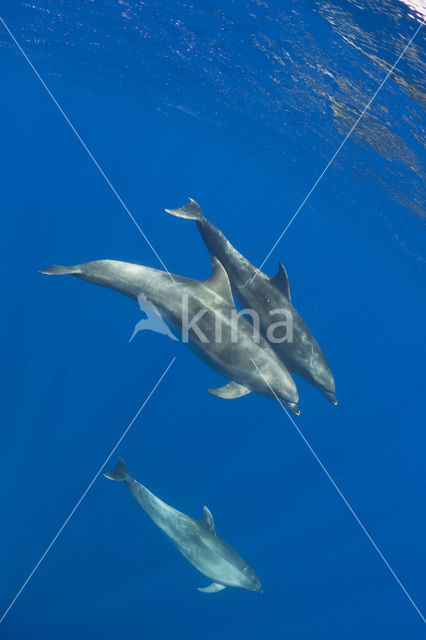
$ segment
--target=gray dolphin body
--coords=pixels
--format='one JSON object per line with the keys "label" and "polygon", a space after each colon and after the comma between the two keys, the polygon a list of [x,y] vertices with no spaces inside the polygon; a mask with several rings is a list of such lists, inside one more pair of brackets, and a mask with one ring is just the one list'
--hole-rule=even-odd
{"label": "gray dolphin body", "polygon": [[216,535],[212,515],[208,508],[204,507],[203,517],[198,521],[191,518],[163,502],[145,487],[130,476],[123,461],[120,457],[118,464],[108,473],[104,474],[109,480],[124,481],[130,493],[155,524],[166,534],[184,556],[194,567],[208,578],[213,581],[210,586],[198,589],[203,592],[212,593],[230,587],[261,592],[262,588],[259,579],[246,562],[223,540]]}
{"label": "gray dolphin body", "polygon": [[[203,282],[171,275],[163,271],[135,264],[111,260],[100,260],[68,267],[55,265],[41,272],[50,275],[70,275],[119,292],[134,299],[142,292],[157,309],[167,324],[178,334],[182,334],[185,319],[189,320],[187,338],[188,344],[207,364],[231,381],[221,389],[208,389],[212,393],[220,397],[231,399],[255,392],[273,398],[275,394],[286,402],[291,411],[298,415],[300,411],[297,406],[298,396],[297,388],[286,366],[282,363],[266,340],[259,334],[255,339],[252,325],[236,311],[227,274],[220,262],[214,257],[211,277]],[[197,319],[196,327],[189,327],[190,321]],[[239,318],[235,332],[235,316]]]}
{"label": "gray dolphin body", "polygon": [[[234,295],[241,305],[257,312],[259,316],[260,331],[266,338],[268,329],[276,320],[270,312],[282,308],[292,318],[293,341],[274,342],[273,347],[275,351],[291,372],[301,376],[323,393],[333,404],[337,404],[335,393],[335,382],[330,368],[324,355],[312,333],[291,302],[289,283],[285,269],[280,262],[277,276],[270,277],[260,271],[232,246],[223,233],[204,217],[201,208],[192,198],[189,203],[180,208],[166,211],[176,216],[196,221],[197,227],[208,250],[212,256],[216,256],[225,268],[229,277]],[[282,325],[275,328],[273,334],[278,341],[286,336],[287,329]]]}

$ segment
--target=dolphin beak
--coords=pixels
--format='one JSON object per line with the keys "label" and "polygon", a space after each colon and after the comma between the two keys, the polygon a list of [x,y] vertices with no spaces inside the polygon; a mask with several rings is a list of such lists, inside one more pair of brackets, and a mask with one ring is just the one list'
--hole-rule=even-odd
{"label": "dolphin beak", "polygon": [[296,403],[286,402],[287,406],[290,410],[293,413],[298,416],[301,412],[297,404]]}
{"label": "dolphin beak", "polygon": [[334,393],[330,392],[325,392],[325,394],[328,399],[332,404],[337,405],[338,403],[337,399]]}

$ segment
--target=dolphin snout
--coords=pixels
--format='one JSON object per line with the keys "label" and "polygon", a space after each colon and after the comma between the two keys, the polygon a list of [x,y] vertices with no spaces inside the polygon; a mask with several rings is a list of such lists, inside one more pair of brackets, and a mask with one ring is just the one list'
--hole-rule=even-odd
{"label": "dolphin snout", "polygon": [[325,394],[328,399],[332,404],[337,405],[338,403],[337,399],[334,393],[330,392],[325,392]]}
{"label": "dolphin snout", "polygon": [[288,402],[287,401],[287,406],[293,414],[297,415],[297,417],[301,413],[300,409],[296,403]]}

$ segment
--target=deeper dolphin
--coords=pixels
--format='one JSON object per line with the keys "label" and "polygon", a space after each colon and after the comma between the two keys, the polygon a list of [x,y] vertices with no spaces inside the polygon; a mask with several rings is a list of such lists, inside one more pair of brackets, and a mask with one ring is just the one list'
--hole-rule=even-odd
{"label": "deeper dolphin", "polygon": [[189,562],[199,571],[212,581],[212,585],[198,590],[207,593],[212,593],[222,590],[228,586],[252,591],[263,592],[259,579],[246,562],[223,540],[216,535],[212,515],[208,508],[204,506],[202,519],[198,521],[191,518],[163,502],[145,487],[130,476],[123,460],[119,458],[118,464],[108,473],[104,474],[109,480],[124,481],[129,491],[141,507],[153,521],[170,539]]}
{"label": "deeper dolphin", "polygon": [[[41,272],[50,275],[70,275],[120,292],[134,299],[141,293],[157,308],[166,323],[178,334],[182,335],[185,325],[188,329],[186,340],[189,346],[208,364],[231,381],[220,389],[208,389],[215,395],[230,399],[240,397],[254,391],[272,398],[275,394],[286,402],[289,408],[298,415],[300,411],[297,406],[298,392],[292,377],[266,340],[258,334],[255,340],[253,328],[247,320],[237,314],[228,277],[221,263],[212,257],[212,273],[209,279],[203,282],[180,277],[163,271],[135,264],[111,260],[100,260],[68,267],[55,265]],[[235,316],[239,318],[235,332]],[[191,326],[191,322],[196,320],[196,326]],[[186,317],[190,322],[185,324]]]}
{"label": "deeper dolphin", "polygon": [[[191,198],[189,203],[178,209],[166,209],[166,212],[179,217],[196,221],[197,227],[210,254],[218,258],[227,271],[235,297],[243,306],[256,311],[259,316],[260,331],[266,338],[268,329],[274,321],[270,313],[283,308],[291,317],[293,333],[292,341],[274,342],[274,349],[291,373],[298,374],[320,390],[333,404],[337,404],[335,393],[335,382],[330,368],[324,355],[312,333],[291,302],[289,283],[286,271],[281,262],[276,276],[270,277],[260,271],[233,247],[221,231],[205,218],[200,206]],[[286,329],[282,326],[274,328],[274,336],[278,341],[286,336]]]}

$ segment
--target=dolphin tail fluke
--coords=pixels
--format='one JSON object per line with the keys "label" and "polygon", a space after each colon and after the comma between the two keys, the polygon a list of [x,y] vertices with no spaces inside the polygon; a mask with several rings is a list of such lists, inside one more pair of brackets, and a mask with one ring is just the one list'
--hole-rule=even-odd
{"label": "dolphin tail fluke", "polygon": [[127,467],[123,460],[119,456],[119,460],[116,466],[112,470],[108,472],[103,474],[107,479],[118,481],[122,481],[126,480],[128,476],[128,472]]}
{"label": "dolphin tail fluke", "polygon": [[187,219],[200,221],[205,219],[204,218],[201,207],[191,197],[188,203],[179,208],[175,209],[165,209],[166,212],[179,217]]}
{"label": "dolphin tail fluke", "polygon": [[46,269],[40,271],[40,273],[51,275],[77,275],[81,273],[80,265],[72,266],[53,265]]}

